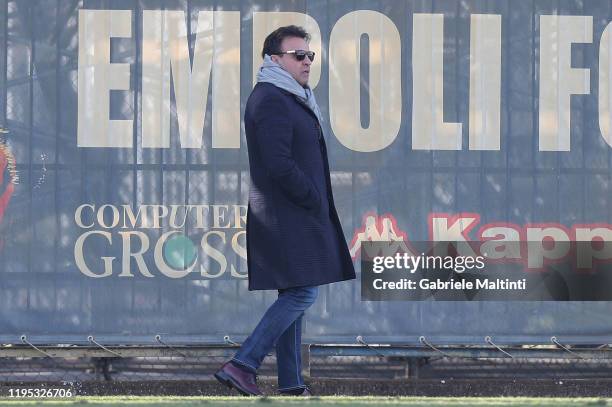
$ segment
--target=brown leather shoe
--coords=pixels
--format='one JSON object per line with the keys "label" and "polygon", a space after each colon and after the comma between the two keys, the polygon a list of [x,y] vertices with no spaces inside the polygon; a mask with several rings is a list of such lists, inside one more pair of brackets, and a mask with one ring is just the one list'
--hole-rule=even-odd
{"label": "brown leather shoe", "polygon": [[290,396],[305,397],[309,397],[313,395],[308,387],[305,387],[302,392],[298,393],[294,391],[285,392],[279,391],[280,395],[285,396]]}
{"label": "brown leather shoe", "polygon": [[256,383],[256,375],[241,369],[235,366],[230,362],[226,362],[214,375],[216,379],[230,388],[234,388],[243,395],[252,396],[259,396],[263,395]]}

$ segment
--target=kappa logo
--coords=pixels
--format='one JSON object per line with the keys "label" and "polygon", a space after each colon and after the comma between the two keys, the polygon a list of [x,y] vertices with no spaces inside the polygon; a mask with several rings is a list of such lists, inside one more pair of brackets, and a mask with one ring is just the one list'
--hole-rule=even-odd
{"label": "kappa logo", "polygon": [[[453,242],[454,249],[459,255],[472,257],[485,256],[490,263],[523,263],[525,269],[531,271],[546,271],[550,264],[568,263],[577,270],[593,270],[598,263],[612,264],[612,224],[604,223],[586,223],[567,225],[552,222],[546,223],[527,223],[523,225],[502,221],[482,223],[480,214],[466,212],[457,214],[436,212],[427,215],[428,239],[420,242]],[[390,214],[378,215],[370,211],[364,215],[361,227],[355,231],[350,247],[351,255],[354,261],[360,253],[362,258],[384,255],[389,256],[399,252],[411,255],[421,253],[412,246],[417,242],[411,242],[406,232],[400,229],[394,216]],[[434,245],[425,249],[436,255],[446,255],[449,249],[448,245]],[[366,253],[361,252],[362,242],[379,241],[390,242],[386,245],[366,246]]]}
{"label": "kappa logo", "polygon": [[364,214],[361,227],[356,230],[350,244],[350,254],[354,261],[361,251],[361,243],[365,241],[375,241],[398,242],[396,249],[402,249],[406,252],[411,252],[406,245],[408,238],[407,233],[399,228],[395,217],[391,214],[384,214],[380,216],[373,212],[369,212]]}

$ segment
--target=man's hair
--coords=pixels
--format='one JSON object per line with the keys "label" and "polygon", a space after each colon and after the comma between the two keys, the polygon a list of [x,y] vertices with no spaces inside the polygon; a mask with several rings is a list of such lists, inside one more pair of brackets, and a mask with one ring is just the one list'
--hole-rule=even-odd
{"label": "man's hair", "polygon": [[310,41],[311,37],[305,30],[304,28],[293,25],[280,27],[268,35],[265,39],[261,56],[263,59],[266,54],[271,55],[281,53],[281,44],[284,39],[288,37],[296,37],[304,39],[306,42]]}

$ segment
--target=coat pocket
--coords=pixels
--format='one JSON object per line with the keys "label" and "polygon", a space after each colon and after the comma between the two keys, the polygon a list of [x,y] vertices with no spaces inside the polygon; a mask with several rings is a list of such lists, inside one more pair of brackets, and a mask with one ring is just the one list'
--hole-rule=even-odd
{"label": "coat pocket", "polygon": [[319,226],[322,222],[321,218],[322,208],[320,193],[318,196],[317,205],[314,207],[308,207],[299,204],[291,200],[287,199],[288,205],[293,216],[297,218],[301,218],[314,220]]}

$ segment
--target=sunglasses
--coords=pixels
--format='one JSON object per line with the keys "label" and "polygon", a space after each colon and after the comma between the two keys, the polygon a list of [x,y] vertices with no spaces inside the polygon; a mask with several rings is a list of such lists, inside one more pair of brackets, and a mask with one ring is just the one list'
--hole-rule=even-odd
{"label": "sunglasses", "polygon": [[296,60],[299,61],[303,61],[306,56],[308,57],[311,62],[314,62],[315,52],[311,51],[299,50],[290,50],[288,51],[275,53],[275,55],[289,54],[293,54]]}

